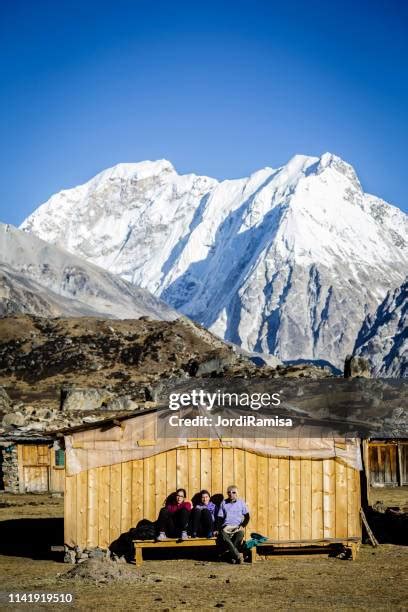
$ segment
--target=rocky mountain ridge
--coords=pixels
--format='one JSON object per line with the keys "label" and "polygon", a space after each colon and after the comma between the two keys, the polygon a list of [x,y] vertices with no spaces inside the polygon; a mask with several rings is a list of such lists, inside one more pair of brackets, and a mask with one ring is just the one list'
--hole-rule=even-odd
{"label": "rocky mountain ridge", "polygon": [[369,361],[373,375],[381,377],[391,377],[404,378],[408,377],[408,278],[399,288],[389,292],[374,314],[367,317],[357,338],[354,351],[356,355],[363,357]]}
{"label": "rocky mountain ridge", "polygon": [[64,316],[97,316],[105,318],[136,318],[142,316],[148,316],[160,320],[173,320],[181,315],[147,291],[139,288],[77,256],[72,254],[12,226],[0,223],[0,316],[23,313],[47,317]]}

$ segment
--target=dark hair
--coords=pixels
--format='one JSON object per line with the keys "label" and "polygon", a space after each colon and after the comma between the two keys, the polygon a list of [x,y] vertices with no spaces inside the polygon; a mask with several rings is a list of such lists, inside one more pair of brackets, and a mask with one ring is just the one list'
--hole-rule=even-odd
{"label": "dark hair", "polygon": [[211,496],[208,490],[204,490],[204,489],[200,491],[200,495],[203,496],[201,495],[207,494],[210,498]]}
{"label": "dark hair", "polygon": [[187,496],[186,490],[183,488],[179,488],[176,490],[176,494],[180,492],[182,492],[184,496],[185,499]]}

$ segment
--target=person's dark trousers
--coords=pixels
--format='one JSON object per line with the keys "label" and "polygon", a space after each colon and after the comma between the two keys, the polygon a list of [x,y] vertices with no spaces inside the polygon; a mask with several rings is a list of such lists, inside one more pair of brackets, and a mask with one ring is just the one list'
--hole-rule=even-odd
{"label": "person's dark trousers", "polygon": [[191,530],[193,535],[198,535],[206,537],[213,531],[213,522],[211,512],[207,509],[194,508],[192,512],[191,523]]}
{"label": "person's dark trousers", "polygon": [[162,508],[160,511],[157,523],[159,532],[165,532],[168,537],[176,537],[180,536],[182,531],[187,531],[188,522],[189,522],[190,511],[185,508],[182,508],[174,512],[170,512],[167,508]]}
{"label": "person's dark trousers", "polygon": [[227,533],[223,528],[219,533],[219,538],[222,544],[230,551],[232,556],[235,560],[239,558],[239,552],[240,554],[239,548],[242,542],[244,535],[244,530],[240,529],[231,535]]}

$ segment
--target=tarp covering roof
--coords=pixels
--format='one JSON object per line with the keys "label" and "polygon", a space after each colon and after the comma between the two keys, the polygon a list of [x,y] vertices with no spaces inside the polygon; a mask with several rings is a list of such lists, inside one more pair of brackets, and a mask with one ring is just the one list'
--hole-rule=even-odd
{"label": "tarp covering roof", "polygon": [[[177,437],[158,437],[157,433],[160,411],[148,411],[127,419],[84,430],[65,434],[66,460],[66,468],[68,476],[93,468],[101,467],[144,458],[177,448],[189,447],[204,439],[195,435],[194,429]],[[318,436],[318,430],[314,434],[311,428],[297,436],[268,438],[251,436],[230,438],[220,428],[212,439],[208,439],[209,446],[217,444],[222,447],[239,448],[269,457],[298,457],[318,459],[338,458],[348,465],[356,469],[361,469],[360,439],[354,439]]]}

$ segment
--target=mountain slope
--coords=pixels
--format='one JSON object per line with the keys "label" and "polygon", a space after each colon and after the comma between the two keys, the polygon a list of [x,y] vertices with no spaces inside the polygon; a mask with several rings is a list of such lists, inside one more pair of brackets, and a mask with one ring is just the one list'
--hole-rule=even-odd
{"label": "mountain slope", "polygon": [[372,366],[374,375],[385,377],[408,377],[408,279],[397,290],[388,293],[385,299],[378,308],[375,314],[367,317],[357,339],[355,347],[355,354],[367,358]]}
{"label": "mountain slope", "polygon": [[390,289],[400,285],[408,271],[408,218],[402,211],[373,196],[364,193],[353,168],[338,157],[327,153],[320,158],[296,156],[279,169],[265,168],[244,179],[218,181],[192,174],[180,176],[168,161],[121,164],[100,174],[84,185],[56,194],[25,221],[21,227],[78,254],[134,283],[147,288],[168,303],[223,337],[251,350],[273,353],[283,359],[324,359],[340,368],[345,355],[352,351],[356,337],[367,314],[374,311]]}
{"label": "mountain slope", "polygon": [[5,315],[23,313],[44,316],[101,316],[107,318],[137,318],[144,315],[159,320],[173,320],[179,316],[175,311],[143,289],[138,288],[94,265],[53,245],[49,244],[34,236],[8,225],[0,224],[0,316]]}

